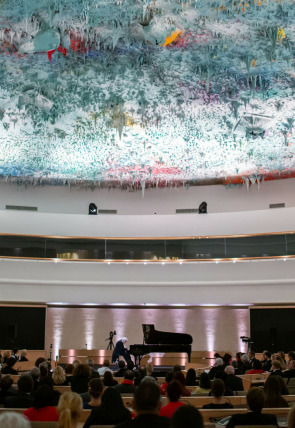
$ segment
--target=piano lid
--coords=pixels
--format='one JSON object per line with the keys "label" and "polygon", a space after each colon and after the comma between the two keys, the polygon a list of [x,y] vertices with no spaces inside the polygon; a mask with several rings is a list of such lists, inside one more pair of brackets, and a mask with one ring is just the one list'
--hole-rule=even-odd
{"label": "piano lid", "polygon": [[192,336],[188,334],[182,333],[164,332],[155,330],[154,325],[152,324],[142,324],[144,337],[144,342],[147,344],[191,344],[193,341]]}

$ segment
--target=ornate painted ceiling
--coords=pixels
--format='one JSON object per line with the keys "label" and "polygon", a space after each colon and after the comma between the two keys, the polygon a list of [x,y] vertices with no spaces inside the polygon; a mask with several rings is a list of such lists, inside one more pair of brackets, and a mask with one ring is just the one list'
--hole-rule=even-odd
{"label": "ornate painted ceiling", "polygon": [[102,185],[110,184],[148,186],[212,182],[235,183],[241,182],[252,183],[271,178],[294,176],[295,166],[294,152],[295,144],[294,124],[295,112],[295,0],[289,0],[153,0],[0,0],[0,177],[9,181],[56,184],[60,183]]}

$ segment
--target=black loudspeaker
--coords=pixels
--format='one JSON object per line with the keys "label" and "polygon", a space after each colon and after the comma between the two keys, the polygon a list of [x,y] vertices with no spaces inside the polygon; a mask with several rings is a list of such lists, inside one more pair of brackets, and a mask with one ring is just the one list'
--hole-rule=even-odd
{"label": "black loudspeaker", "polygon": [[15,339],[17,336],[17,326],[14,324],[10,325],[8,325],[8,335],[11,339]]}
{"label": "black loudspeaker", "polygon": [[89,213],[87,214],[92,215],[97,215],[97,207],[94,203],[90,203],[89,206]]}
{"label": "black loudspeaker", "polygon": [[207,204],[206,202],[202,202],[199,207],[199,214],[206,214],[207,212]]}

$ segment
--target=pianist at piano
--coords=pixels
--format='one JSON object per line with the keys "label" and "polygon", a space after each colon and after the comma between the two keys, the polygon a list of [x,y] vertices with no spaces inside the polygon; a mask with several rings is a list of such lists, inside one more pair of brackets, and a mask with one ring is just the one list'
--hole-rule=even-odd
{"label": "pianist at piano", "polygon": [[130,360],[130,356],[128,351],[126,347],[125,348],[125,343],[129,340],[125,337],[122,337],[118,342],[117,340],[112,356],[112,362],[116,362],[118,360],[119,356],[123,356],[123,357],[127,363]]}

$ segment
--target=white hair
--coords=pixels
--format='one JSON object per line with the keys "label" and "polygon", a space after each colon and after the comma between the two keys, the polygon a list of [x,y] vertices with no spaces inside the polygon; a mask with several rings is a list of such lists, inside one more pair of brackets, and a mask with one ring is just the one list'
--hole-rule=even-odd
{"label": "white hair", "polygon": [[217,358],[215,362],[216,367],[217,366],[221,366],[223,363],[223,362],[222,358]]}
{"label": "white hair", "polygon": [[122,337],[121,341],[123,342],[127,342],[128,340],[128,338],[126,337]]}
{"label": "white hair", "polygon": [[249,358],[247,354],[243,354],[241,357],[241,358],[244,362],[248,362],[249,360]]}
{"label": "white hair", "polygon": [[234,374],[235,372],[235,368],[233,366],[229,365],[230,366],[226,366],[224,370],[226,374]]}
{"label": "white hair", "polygon": [[10,428],[30,428],[31,426],[29,421],[23,417],[23,415],[13,412],[4,412],[0,417],[0,425],[1,427]]}

